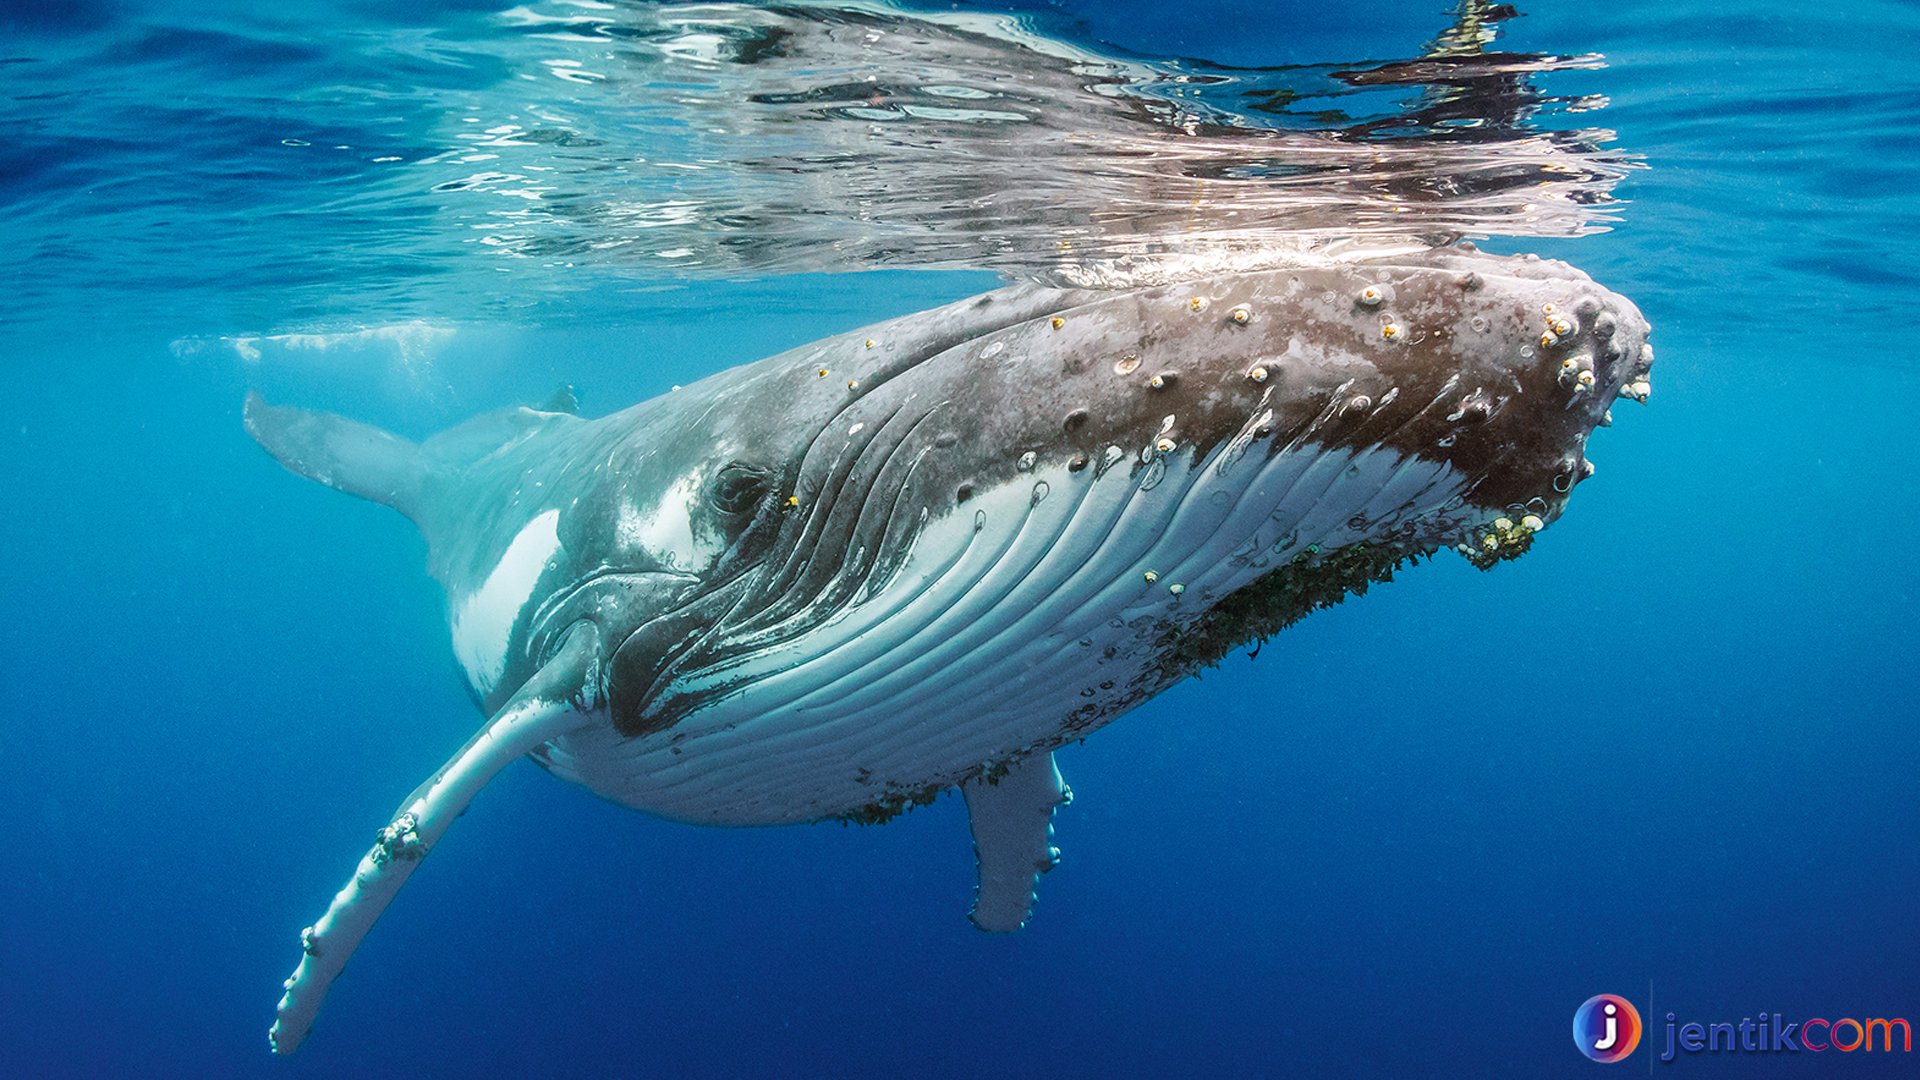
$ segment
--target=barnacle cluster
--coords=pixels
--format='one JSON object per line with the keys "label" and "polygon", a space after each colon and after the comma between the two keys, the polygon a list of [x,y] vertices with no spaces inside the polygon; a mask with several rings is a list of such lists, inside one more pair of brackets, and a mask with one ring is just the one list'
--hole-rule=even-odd
{"label": "barnacle cluster", "polygon": [[1532,514],[1521,516],[1518,522],[1504,516],[1497,519],[1484,529],[1476,543],[1462,543],[1455,549],[1479,569],[1488,570],[1498,562],[1517,558],[1530,549],[1535,533],[1544,526],[1542,519]]}
{"label": "barnacle cluster", "polygon": [[427,848],[417,832],[418,820],[412,812],[402,814],[379,831],[371,855],[376,865],[383,865],[395,859],[416,861],[424,857]]}

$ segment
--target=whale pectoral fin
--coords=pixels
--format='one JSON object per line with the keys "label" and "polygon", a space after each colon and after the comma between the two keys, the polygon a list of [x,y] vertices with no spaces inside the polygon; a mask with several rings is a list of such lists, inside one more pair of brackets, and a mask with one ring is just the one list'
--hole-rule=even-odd
{"label": "whale pectoral fin", "polygon": [[1072,799],[1050,752],[1030,756],[1014,763],[994,781],[977,777],[961,785],[969,812],[980,881],[970,919],[982,931],[1006,933],[1020,929],[1030,916],[1037,877],[1056,866],[1060,852],[1051,845],[1053,810]]}
{"label": "whale pectoral fin", "polygon": [[301,933],[305,955],[289,980],[268,1037],[276,1054],[291,1054],[304,1041],[331,985],[363,939],[413,871],[479,791],[507,764],[545,743],[579,727],[583,721],[575,705],[599,661],[599,636],[588,623],[577,624],[557,655],[529,680],[436,774],[412,793],[385,827],[321,919]]}

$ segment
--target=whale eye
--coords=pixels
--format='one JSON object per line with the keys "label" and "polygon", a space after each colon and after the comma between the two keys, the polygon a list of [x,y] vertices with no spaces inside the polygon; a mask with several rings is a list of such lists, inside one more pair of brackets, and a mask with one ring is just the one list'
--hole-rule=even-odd
{"label": "whale eye", "polygon": [[744,462],[734,461],[721,468],[711,494],[712,505],[723,515],[740,516],[753,513],[765,497],[772,479],[766,470]]}

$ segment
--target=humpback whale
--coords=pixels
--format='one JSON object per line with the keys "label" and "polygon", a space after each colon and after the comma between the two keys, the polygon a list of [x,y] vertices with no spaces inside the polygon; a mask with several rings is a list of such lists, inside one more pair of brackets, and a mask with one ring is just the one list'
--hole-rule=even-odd
{"label": "humpback whale", "polygon": [[291,1054],[306,1036],[330,984],[410,873],[488,780],[519,757],[612,800],[671,819],[715,825],[882,821],[958,787],[970,813],[979,877],[971,920],[984,931],[1015,931],[1029,918],[1037,876],[1055,865],[1051,813],[1070,796],[1051,754],[1237,648],[1449,547],[1483,568],[1525,552],[1592,470],[1585,444],[1618,396],[1646,400],[1652,351],[1635,305],[1558,261],[1489,255],[1464,245],[1411,255],[1295,266],[1115,292],[1019,285],[841,335],[728,371],[600,419],[520,408],[479,417],[418,444],[341,417],[246,400],[246,430],[289,470],[400,510],[424,532],[432,574],[445,586],[453,649],[487,718],[472,738],[398,806],[323,917],[308,928],[270,1036],[274,1051]]}

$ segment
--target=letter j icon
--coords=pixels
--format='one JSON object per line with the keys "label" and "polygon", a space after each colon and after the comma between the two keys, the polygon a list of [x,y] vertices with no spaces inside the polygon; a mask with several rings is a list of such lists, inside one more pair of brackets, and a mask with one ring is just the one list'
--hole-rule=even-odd
{"label": "letter j icon", "polygon": [[1642,1029],[1641,1019],[1631,1003],[1618,995],[1602,994],[1589,999],[1576,1011],[1573,1023],[1573,1038],[1580,1051],[1592,1060],[1609,1063],[1620,1061],[1632,1053],[1640,1040]]}

